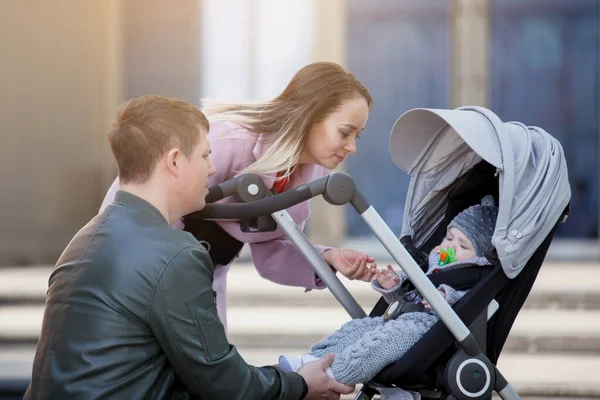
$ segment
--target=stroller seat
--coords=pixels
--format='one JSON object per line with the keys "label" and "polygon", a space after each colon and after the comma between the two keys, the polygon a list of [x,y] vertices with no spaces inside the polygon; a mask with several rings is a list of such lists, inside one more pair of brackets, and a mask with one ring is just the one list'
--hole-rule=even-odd
{"label": "stroller seat", "polygon": [[[555,231],[563,217],[568,212],[568,206],[553,230],[535,252],[520,275],[514,279],[509,279],[504,272],[493,247],[488,249],[486,256],[492,265],[485,267],[478,266],[468,267],[442,272],[428,276],[435,286],[445,283],[460,290],[470,289],[453,308],[456,313],[474,335],[484,355],[495,365],[505,343],[511,328],[532,287],[547,252]],[[421,392],[424,398],[439,398],[448,394],[446,374],[449,361],[460,349],[454,345],[456,340],[441,319],[400,359],[385,368],[370,382],[372,386],[390,385]],[[427,259],[426,255],[442,240],[449,222],[463,209],[475,204],[486,194],[492,194],[497,200],[498,192],[498,182],[494,175],[495,169],[483,160],[471,170],[452,190],[444,219],[431,238],[419,250],[414,246],[410,237],[404,237],[400,240],[414,259],[418,261]],[[382,297],[373,308],[369,316],[373,317],[383,315],[388,305]],[[488,321],[488,308],[491,304],[497,305],[498,309]]]}

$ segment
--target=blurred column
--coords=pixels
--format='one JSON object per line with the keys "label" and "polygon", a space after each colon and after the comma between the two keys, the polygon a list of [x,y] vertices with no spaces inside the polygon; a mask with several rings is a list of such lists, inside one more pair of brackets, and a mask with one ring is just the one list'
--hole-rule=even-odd
{"label": "blurred column", "polygon": [[250,14],[252,9],[250,0],[201,0],[201,11],[202,65],[202,85],[201,97],[235,101],[249,100],[251,96],[249,81],[249,75],[252,68],[250,55],[252,51],[250,35]]}
{"label": "blurred column", "polygon": [[114,166],[106,141],[106,131],[120,101],[121,70],[120,65],[120,0],[30,0],[26,1],[2,1],[0,5],[0,115],[0,158],[2,162],[0,170],[0,264],[54,263],[71,238],[97,211],[109,181],[114,177]]}
{"label": "blurred column", "polygon": [[202,52],[203,56],[202,97],[216,98],[220,100],[247,101],[259,101],[274,97],[282,91],[298,69],[310,62],[311,56],[313,15],[311,2],[304,1],[256,0],[202,0]]}
{"label": "blurred column", "polygon": [[313,0],[314,8],[314,31],[313,50],[312,55],[313,61],[329,61],[344,65],[346,61],[346,40],[347,0],[331,0],[325,1],[317,0]]}
{"label": "blurred column", "polygon": [[[330,61],[345,66],[346,36],[347,0],[313,0],[314,14],[314,38],[312,44],[312,61]],[[313,199],[311,205],[311,217],[307,227],[307,233],[312,242],[324,245],[340,246],[346,237],[346,217],[345,206],[332,206],[322,198]],[[343,170],[343,164],[338,169]]]}
{"label": "blurred column", "polygon": [[178,0],[174,2],[167,0],[123,0],[123,84],[123,94],[125,99],[148,94],[164,95],[182,99],[194,104],[198,104],[201,91],[201,22],[200,13],[201,9],[199,0]]}
{"label": "blurred column", "polygon": [[251,83],[253,97],[257,99],[268,99],[280,94],[297,71],[312,61],[311,57],[314,33],[314,8],[311,2],[303,0],[292,1],[270,0],[250,0],[254,4],[251,22],[251,36],[254,40],[252,45],[253,49],[254,78]]}
{"label": "blurred column", "polygon": [[490,0],[453,0],[452,44],[453,48],[452,95],[452,102],[454,107],[469,105],[486,106],[488,102],[488,53]]}

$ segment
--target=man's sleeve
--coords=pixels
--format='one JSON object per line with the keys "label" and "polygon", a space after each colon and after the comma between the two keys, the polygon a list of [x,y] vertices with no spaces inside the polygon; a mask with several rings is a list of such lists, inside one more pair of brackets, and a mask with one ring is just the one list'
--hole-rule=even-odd
{"label": "man's sleeve", "polygon": [[286,373],[275,367],[256,367],[248,365],[238,353],[235,347],[229,344],[222,324],[218,318],[212,287],[212,266],[208,253],[202,248],[191,246],[180,251],[168,264],[159,280],[153,300],[149,318],[151,329],[178,377],[184,384],[189,392],[201,399],[301,399],[303,390],[303,378],[295,373]]}

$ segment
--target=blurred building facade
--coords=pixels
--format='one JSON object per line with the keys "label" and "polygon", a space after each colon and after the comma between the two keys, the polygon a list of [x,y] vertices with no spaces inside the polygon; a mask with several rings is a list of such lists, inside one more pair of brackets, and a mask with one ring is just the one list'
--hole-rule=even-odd
{"label": "blurred building facade", "polygon": [[[0,4],[0,53],[3,59],[0,77],[0,128],[2,140],[2,189],[0,193],[0,264],[53,263],[73,234],[95,214],[116,171],[105,139],[108,125],[121,101],[142,94],[165,94],[197,103],[202,96],[242,100],[269,98],[280,92],[296,70],[311,61],[326,60],[341,63],[357,75],[375,97],[375,105],[357,153],[343,166],[393,229],[399,232],[408,177],[393,165],[388,153],[388,134],[396,118],[413,107],[451,108],[463,105],[480,105],[492,108],[502,119],[540,126],[561,140],[567,154],[573,197],[571,219],[558,233],[563,237],[598,240],[598,61],[600,57],[600,7],[597,0],[302,0],[180,0],[175,3],[165,0],[27,0]],[[333,208],[316,199],[308,230],[313,241],[338,245],[348,236],[368,236],[369,230],[351,209]]]}
{"label": "blurred building facade", "polygon": [[[348,23],[348,55],[346,65],[358,75],[370,89],[376,101],[360,152],[348,161],[347,169],[371,196],[374,203],[395,232],[400,229],[408,178],[394,167],[388,156],[387,138],[391,125],[406,110],[417,107],[449,108],[467,105],[479,105],[491,108],[503,121],[520,121],[527,125],[540,126],[559,139],[565,149],[572,188],[572,208],[569,221],[559,229],[558,236],[585,239],[598,238],[598,79],[600,2],[593,0],[470,0],[384,1],[366,2],[350,0]],[[356,215],[348,213],[349,235],[365,235],[369,230]],[[369,179],[375,172],[379,179]]]}

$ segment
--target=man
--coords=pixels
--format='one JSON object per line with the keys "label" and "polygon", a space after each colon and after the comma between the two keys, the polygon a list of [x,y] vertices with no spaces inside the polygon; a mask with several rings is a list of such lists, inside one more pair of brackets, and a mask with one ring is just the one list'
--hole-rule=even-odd
{"label": "man", "polygon": [[288,399],[339,398],[339,393],[350,393],[354,388],[340,384],[327,376],[325,370],[333,360],[333,356],[320,363],[308,364],[295,375],[270,366],[260,368],[249,366],[228,342],[222,325],[218,319],[212,290],[213,266],[204,247],[188,233],[169,227],[184,215],[204,207],[209,175],[215,174],[207,138],[208,122],[199,110],[186,102],[159,96],[145,96],[128,101],[121,107],[108,135],[109,143],[116,159],[121,185],[114,202],[78,232],[61,255],[50,278],[42,330],[35,357],[31,382],[24,399],[137,399],[161,399],[172,395],[174,382],[180,382],[190,395],[205,399]]}

